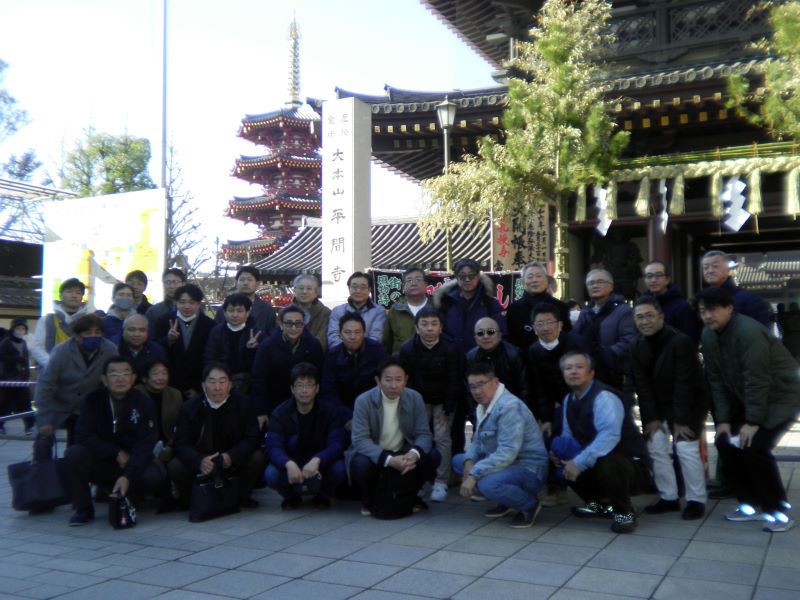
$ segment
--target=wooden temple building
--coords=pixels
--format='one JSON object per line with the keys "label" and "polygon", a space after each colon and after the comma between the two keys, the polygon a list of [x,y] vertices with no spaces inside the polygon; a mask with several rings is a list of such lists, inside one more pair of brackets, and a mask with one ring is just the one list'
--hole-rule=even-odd
{"label": "wooden temple building", "polygon": [[[570,202],[570,288],[564,295],[583,299],[583,275],[592,264],[602,263],[614,273],[621,291],[631,298],[641,289],[640,269],[647,260],[659,258],[671,266],[676,284],[689,295],[700,287],[699,257],[711,247],[724,250],[739,258],[739,282],[777,302],[795,300],[800,292],[800,274],[794,269],[800,256],[797,192],[800,158],[794,143],[779,143],[726,108],[728,76],[745,75],[757,97],[766,58],[750,44],[770,34],[765,12],[752,12],[753,2],[741,0],[658,0],[648,1],[613,1],[611,27],[617,39],[610,51],[613,112],[620,128],[631,133],[631,144],[605,187],[616,200],[608,212],[613,221],[607,236],[598,235],[593,190],[586,190],[586,200],[577,195]],[[421,0],[433,14],[496,69],[497,88],[463,91],[418,92],[386,87],[384,96],[363,95],[336,88],[337,97],[356,97],[370,105],[372,113],[372,148],[374,159],[417,182],[441,173],[443,164],[442,133],[437,122],[435,105],[447,97],[458,105],[455,124],[450,136],[452,160],[475,151],[480,136],[502,136],[501,118],[508,99],[503,83],[512,42],[525,37],[542,2],[535,0]],[[298,232],[282,249],[258,263],[268,277],[286,279],[302,270],[319,272],[317,246],[301,262],[288,260],[317,235],[310,226]],[[743,208],[752,215],[737,232],[726,227],[725,184],[737,177],[747,184]],[[380,226],[373,226],[373,257],[384,256],[378,244],[399,243],[409,233],[398,224],[395,233],[382,232],[383,242],[375,238]],[[427,265],[412,251],[393,264],[372,263],[375,268],[402,268],[415,263],[437,269],[441,264]],[[491,240],[474,257],[490,268],[495,264]],[[487,222],[472,233],[485,237],[492,227]],[[322,101],[309,99],[307,103],[320,112]],[[453,247],[457,259],[464,249]]]}

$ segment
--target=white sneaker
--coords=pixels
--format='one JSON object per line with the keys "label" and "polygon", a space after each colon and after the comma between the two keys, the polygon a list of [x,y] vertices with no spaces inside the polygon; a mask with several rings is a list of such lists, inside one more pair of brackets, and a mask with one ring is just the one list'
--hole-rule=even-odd
{"label": "white sneaker", "polygon": [[448,490],[447,483],[438,481],[433,484],[430,496],[430,500],[433,502],[442,502],[446,499]]}

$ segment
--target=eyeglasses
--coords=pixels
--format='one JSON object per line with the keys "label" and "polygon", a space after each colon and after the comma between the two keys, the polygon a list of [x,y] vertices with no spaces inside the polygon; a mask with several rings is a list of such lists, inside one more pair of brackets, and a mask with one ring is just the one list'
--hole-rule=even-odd
{"label": "eyeglasses", "polygon": [[666,274],[663,272],[659,272],[655,273],[648,273],[644,276],[646,280],[660,279],[666,277]]}
{"label": "eyeglasses", "polygon": [[296,389],[302,390],[305,389],[312,389],[316,387],[318,385],[315,383],[295,383],[292,387]]}
{"label": "eyeglasses", "polygon": [[283,326],[287,328],[292,328],[299,329],[303,327],[305,323],[303,322],[305,321],[283,321]]}
{"label": "eyeglasses", "polygon": [[495,329],[487,329],[485,330],[478,330],[475,332],[475,336],[481,338],[485,336],[494,336],[498,331]]}
{"label": "eyeglasses", "polygon": [[405,283],[412,283],[410,284],[416,283],[420,283],[424,282],[424,278],[422,277],[409,277],[405,279]]}
{"label": "eyeglasses", "polygon": [[551,321],[544,321],[536,323],[534,323],[534,329],[542,329],[549,328],[557,324],[559,322],[554,320],[549,320]]}
{"label": "eyeglasses", "polygon": [[648,321],[655,321],[658,317],[658,313],[652,313],[648,314],[638,314],[634,315],[634,319],[637,321],[647,322]]}
{"label": "eyeglasses", "polygon": [[471,281],[477,278],[478,276],[477,274],[473,273],[463,273],[456,276],[459,281]]}
{"label": "eyeglasses", "polygon": [[486,380],[481,382],[477,382],[473,384],[468,384],[468,388],[472,393],[472,391],[476,391],[483,388],[484,387],[491,381],[487,380]]}
{"label": "eyeglasses", "polygon": [[349,287],[350,290],[357,291],[361,291],[370,290],[369,285],[365,284],[351,284]]}
{"label": "eyeglasses", "polygon": [[591,280],[586,282],[587,287],[590,287],[602,285],[608,285],[612,282],[610,282],[606,280]]}

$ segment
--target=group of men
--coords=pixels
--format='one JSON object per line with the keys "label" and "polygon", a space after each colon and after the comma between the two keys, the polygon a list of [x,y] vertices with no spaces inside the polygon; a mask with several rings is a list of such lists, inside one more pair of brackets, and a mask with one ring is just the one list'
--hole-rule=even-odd
{"label": "group of men", "polygon": [[[403,295],[387,310],[370,299],[370,277],[358,271],[348,278],[348,302],[330,310],[321,303],[318,280],[309,274],[294,279],[294,302],[278,311],[257,297],[259,270],[245,266],[236,273],[236,292],[227,297],[213,320],[202,311],[203,293],[176,268],[163,273],[165,301],[144,308],[146,283],[127,281],[114,290],[114,304],[105,316],[84,313],[81,282],[64,281],[55,313],[42,318],[36,333],[46,366],[35,391],[40,434],[66,427],[76,526],[94,518],[88,483],[103,485],[113,494],[155,495],[161,511],[189,505],[193,478],[217,470],[238,476],[241,506],[257,506],[251,490],[263,480],[281,494],[283,509],[297,508],[307,494],[315,506],[328,507],[334,494],[360,499],[363,514],[384,512],[385,486],[400,485],[415,491],[414,510],[425,509],[424,493],[434,502],[444,501],[455,479],[463,496],[493,500],[489,518],[513,513],[511,527],[531,527],[541,507],[566,503],[568,486],[585,502],[571,511],[577,517],[609,518],[614,532],[627,533],[637,526],[631,496],[657,488],[660,498],[646,513],[680,510],[679,483],[670,454],[673,439],[685,489],[684,520],[704,517],[707,492],[701,444],[708,409],[712,406],[722,473],[741,503],[729,520],[764,520],[769,531],[785,531],[795,523],[771,451],[800,408],[797,363],[767,329],[769,305],[733,284],[726,255],[713,250],[701,259],[707,288],[697,296],[697,310],[677,292],[664,262],[650,262],[642,272],[648,289],[631,308],[615,291],[612,274],[593,268],[585,277],[589,301],[575,320],[569,307],[552,295],[546,265],[532,262],[522,270],[524,294],[503,312],[491,280],[473,259],[457,261],[453,279],[429,294],[423,270],[414,267],[403,274]],[[465,442],[466,420],[472,421],[472,443]],[[633,423],[637,397],[642,428]],[[703,367],[697,352],[702,330]]]}

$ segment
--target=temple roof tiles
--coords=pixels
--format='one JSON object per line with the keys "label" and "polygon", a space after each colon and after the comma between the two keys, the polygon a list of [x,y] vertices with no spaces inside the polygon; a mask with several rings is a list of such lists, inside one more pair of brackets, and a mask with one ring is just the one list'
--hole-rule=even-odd
{"label": "temple roof tiles", "polygon": [[230,209],[235,212],[252,211],[257,211],[270,208],[280,207],[297,210],[306,211],[319,211],[321,207],[321,196],[307,197],[294,196],[283,194],[277,194],[272,196],[261,196],[248,198],[234,197],[229,204]]}
{"label": "temple roof tiles", "polygon": [[242,120],[243,127],[247,126],[252,127],[262,126],[280,120],[281,118],[299,121],[305,121],[307,123],[311,121],[319,121],[319,116],[307,103],[299,106],[291,106],[260,114],[247,114]]}
{"label": "temple roof tiles", "polygon": [[239,157],[236,161],[236,171],[257,168],[291,166],[305,168],[321,168],[321,158],[318,156],[312,157],[306,156],[292,155],[284,153],[280,153],[253,157],[245,156]]}

